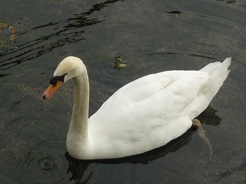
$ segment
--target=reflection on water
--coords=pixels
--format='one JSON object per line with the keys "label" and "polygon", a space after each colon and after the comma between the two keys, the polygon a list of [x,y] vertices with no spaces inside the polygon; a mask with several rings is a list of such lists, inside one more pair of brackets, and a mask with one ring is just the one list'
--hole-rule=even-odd
{"label": "reflection on water", "polygon": [[[44,33],[47,30],[53,30],[51,33],[32,40],[27,40],[23,43],[15,45],[16,49],[12,49],[2,53],[0,53],[0,57],[2,58],[0,62],[0,70],[5,71],[8,69],[13,67],[26,61],[34,59],[43,55],[55,49],[71,43],[75,43],[85,39],[82,34],[84,33],[83,27],[90,26],[103,22],[103,20],[99,20],[96,18],[91,18],[89,17],[93,12],[102,10],[106,5],[115,3],[120,0],[107,0],[109,1],[102,2],[98,4],[93,5],[93,7],[86,12],[79,14],[75,14],[74,17],[56,22],[50,22],[46,24],[31,28],[31,29],[23,31],[24,32],[19,33],[19,37],[22,37],[22,35],[28,35],[29,32],[38,31],[40,28]],[[0,76],[4,76],[8,74],[5,73],[0,73]]]}
{"label": "reflection on water", "polygon": [[[72,173],[72,178],[71,176],[70,180],[74,180],[77,182],[82,181],[80,182],[87,183],[90,178],[92,177],[93,173],[93,172],[88,173],[84,176],[87,169],[90,164],[114,165],[121,164],[147,164],[152,161],[165,156],[167,154],[171,152],[174,152],[181,148],[190,142],[190,138],[194,132],[191,130],[185,134],[178,138],[172,141],[166,145],[160,148],[139,155],[127,157],[125,158],[115,159],[101,160],[91,161],[87,161],[77,160],[73,158],[67,153],[66,152],[66,157],[69,164],[68,172]],[[128,181],[131,182],[131,180]]]}
{"label": "reflection on water", "polygon": [[[246,139],[245,132],[245,88],[246,68],[245,59],[246,38],[245,20],[246,12],[245,3],[241,1],[214,1],[202,0],[198,2],[194,0],[188,1],[141,1],[122,1],[110,0],[101,2],[97,1],[74,1],[70,0],[37,2],[28,0],[24,2],[4,0],[0,2],[2,7],[0,25],[9,25],[16,29],[15,39],[10,40],[10,35],[0,34],[1,47],[0,52],[0,87],[1,92],[0,109],[0,181],[6,184],[47,183],[58,184],[81,183],[208,183],[243,183],[245,179],[245,143]],[[209,162],[209,151],[203,141],[198,137],[197,132],[192,130],[163,147],[141,155],[116,160],[91,162],[74,160],[66,154],[65,140],[73,102],[72,97],[73,91],[69,84],[61,90],[51,102],[41,100],[41,94],[46,86],[45,82],[50,78],[50,70],[63,58],[68,55],[75,55],[80,57],[85,61],[89,72],[91,88],[91,112],[95,112],[101,104],[119,87],[138,77],[163,70],[182,69],[198,69],[210,62],[223,59],[229,56],[233,58],[230,75],[212,102],[210,107],[199,117],[213,148],[213,157]],[[120,57],[129,64],[121,70],[114,69],[111,65],[115,57]],[[34,2],[38,7],[33,10]]]}

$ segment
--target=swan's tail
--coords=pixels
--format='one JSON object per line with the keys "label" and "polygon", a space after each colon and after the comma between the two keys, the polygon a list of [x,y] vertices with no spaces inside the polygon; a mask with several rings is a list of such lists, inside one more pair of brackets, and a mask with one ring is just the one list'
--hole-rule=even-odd
{"label": "swan's tail", "polygon": [[220,88],[227,77],[230,71],[228,68],[231,64],[231,56],[230,58],[226,58],[223,62],[217,62],[211,63],[207,65],[199,71],[201,71],[209,73],[210,77],[208,85],[207,85],[205,90],[209,90],[211,93],[212,97],[218,92],[219,88]]}
{"label": "swan's tail", "polygon": [[191,119],[193,119],[199,115],[199,114],[205,110],[213,98],[219,90],[223,83],[227,77],[230,71],[228,69],[231,63],[231,58],[227,58],[222,62],[218,62],[210,63],[200,70],[201,72],[205,72],[208,74],[209,78],[207,84],[204,85],[198,93],[197,96],[196,100],[191,104],[193,106],[189,109],[190,111],[190,115]]}
{"label": "swan's tail", "polygon": [[224,76],[225,80],[228,75],[230,71],[229,69],[228,71],[228,68],[231,64],[231,57],[228,57],[230,58],[226,58],[223,62],[217,62],[211,63],[207,65],[199,71],[202,71],[207,72],[211,75],[213,74],[211,73],[215,73],[219,76],[217,77],[221,77]]}

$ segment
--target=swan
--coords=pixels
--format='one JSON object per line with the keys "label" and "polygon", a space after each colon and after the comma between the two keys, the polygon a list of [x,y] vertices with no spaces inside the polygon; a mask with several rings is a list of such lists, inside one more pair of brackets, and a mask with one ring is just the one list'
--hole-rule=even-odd
{"label": "swan", "polygon": [[68,56],[59,63],[50,81],[50,86],[43,92],[43,99],[49,99],[62,84],[71,79],[74,81],[74,103],[72,115],[67,136],[66,144],[68,153],[74,158],[84,160],[120,158],[143,153],[162,146],[185,133],[192,125],[198,123],[194,119],[203,111],[204,111],[218,91],[229,74],[228,68],[231,63],[231,58],[227,58],[222,62],[215,62],[207,65],[199,71],[192,70],[184,71],[172,70],[148,75],[133,81],[120,88],[107,100],[103,104],[95,114],[88,118],[89,100],[89,81],[86,67],[80,58],[72,56]]}

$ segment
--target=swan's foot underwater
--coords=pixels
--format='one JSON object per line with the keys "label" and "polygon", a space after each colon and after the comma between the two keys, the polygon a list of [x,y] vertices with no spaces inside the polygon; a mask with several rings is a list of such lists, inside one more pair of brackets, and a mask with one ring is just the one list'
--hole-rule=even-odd
{"label": "swan's foot underwater", "polygon": [[196,128],[197,128],[198,134],[200,138],[204,140],[207,145],[209,149],[210,155],[210,161],[212,158],[212,147],[210,142],[206,136],[205,133],[205,131],[203,130],[201,122],[197,119],[193,119],[192,122],[192,126]]}

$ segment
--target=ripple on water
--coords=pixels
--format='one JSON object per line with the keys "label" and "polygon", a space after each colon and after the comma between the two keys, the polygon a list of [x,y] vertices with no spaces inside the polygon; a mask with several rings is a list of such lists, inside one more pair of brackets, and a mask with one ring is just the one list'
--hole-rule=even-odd
{"label": "ripple on water", "polygon": [[[39,183],[45,184],[46,183],[67,183],[69,179],[69,175],[66,173],[67,171],[68,164],[66,160],[64,155],[65,151],[64,140],[52,139],[48,139],[39,142],[30,150],[26,156],[19,161],[17,165],[21,170],[20,176],[18,176],[22,183],[30,183],[34,184]],[[22,164],[19,163],[22,162]]]}

